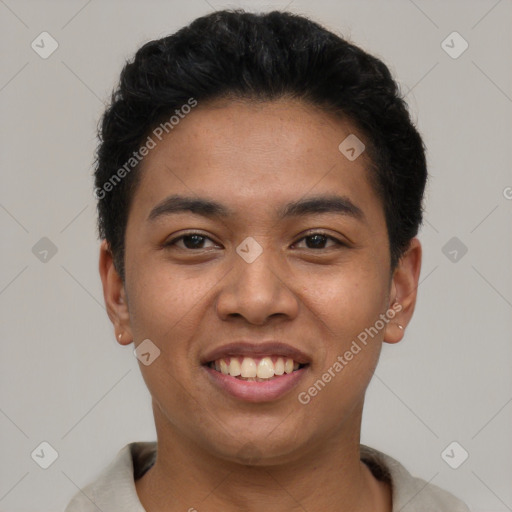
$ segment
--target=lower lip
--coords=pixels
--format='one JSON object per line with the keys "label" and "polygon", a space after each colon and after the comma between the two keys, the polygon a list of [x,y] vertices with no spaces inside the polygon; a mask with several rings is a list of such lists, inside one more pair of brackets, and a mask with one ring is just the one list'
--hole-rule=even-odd
{"label": "lower lip", "polygon": [[284,374],[281,376],[275,377],[265,382],[249,381],[244,381],[217,371],[207,366],[202,367],[207,373],[208,379],[217,387],[231,395],[239,399],[250,402],[266,402],[279,399],[297,385],[304,375],[308,367],[306,366],[289,374]]}

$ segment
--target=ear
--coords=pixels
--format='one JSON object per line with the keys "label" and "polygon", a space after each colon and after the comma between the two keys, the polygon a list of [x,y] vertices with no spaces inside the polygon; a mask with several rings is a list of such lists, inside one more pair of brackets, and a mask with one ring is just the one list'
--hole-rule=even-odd
{"label": "ear", "polygon": [[[122,345],[127,345],[133,341],[130,323],[130,318],[127,299],[124,284],[114,265],[113,256],[107,241],[103,240],[100,247],[99,264],[99,271],[102,283],[104,299],[108,315],[114,326],[116,341]],[[121,340],[117,337],[121,334]]]}
{"label": "ear", "polygon": [[[415,237],[411,240],[408,248],[401,258],[399,263],[394,272],[391,283],[389,309],[395,312],[393,319],[386,324],[383,340],[388,343],[396,343],[402,340],[406,328],[413,314],[416,302],[418,282],[421,268],[422,254],[422,248],[419,239]],[[399,329],[398,325],[402,325],[403,329]],[[397,306],[397,302],[401,307]]]}

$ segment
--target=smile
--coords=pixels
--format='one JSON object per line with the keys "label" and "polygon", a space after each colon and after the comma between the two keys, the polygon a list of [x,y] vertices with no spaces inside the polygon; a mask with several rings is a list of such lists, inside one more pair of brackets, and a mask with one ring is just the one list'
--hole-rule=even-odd
{"label": "smile", "polygon": [[283,398],[291,392],[308,373],[313,358],[292,345],[275,340],[261,341],[240,340],[210,350],[200,358],[201,367],[207,381],[217,391],[232,398],[248,402],[266,402],[273,401]]}
{"label": "smile", "polygon": [[248,356],[234,357],[229,357],[217,359],[208,363],[208,367],[218,372],[241,380],[259,382],[263,382],[291,373],[300,369],[306,366],[290,358],[269,355],[257,358]]}

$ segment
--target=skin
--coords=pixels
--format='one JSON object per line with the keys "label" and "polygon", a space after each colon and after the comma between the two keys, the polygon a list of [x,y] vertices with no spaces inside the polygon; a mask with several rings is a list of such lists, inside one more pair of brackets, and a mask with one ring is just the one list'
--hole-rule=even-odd
{"label": "skin", "polygon": [[[157,462],[135,485],[141,502],[148,512],[188,510],[208,511],[249,511],[288,512],[391,511],[391,491],[387,485],[378,481],[358,458],[364,395],[379,358],[382,344],[399,342],[414,311],[421,261],[421,244],[416,237],[390,278],[389,248],[383,206],[367,180],[368,156],[364,153],[352,162],[343,156],[337,146],[352,132],[364,141],[364,136],[346,122],[296,100],[284,99],[270,103],[224,100],[198,106],[144,158],[141,181],[131,205],[126,232],[126,283],[118,276],[106,241],[101,244],[99,266],[107,311],[123,346],[150,338],[162,353],[151,365],[138,364],[152,397],[158,444]],[[206,378],[200,360],[208,350],[242,338],[257,341],[278,338],[312,356],[312,362],[298,387],[275,401],[263,403],[244,402],[218,391]],[[297,401],[297,394],[310,388],[362,332],[397,302],[403,309],[306,406]],[[334,193],[346,196],[364,211],[365,222],[331,212],[279,220],[274,209],[307,196]],[[187,212],[162,217],[153,223],[146,221],[150,210],[171,193],[212,198],[235,210],[236,216],[224,219],[207,218]],[[263,253],[249,265],[234,249],[250,235],[262,246]],[[166,248],[165,243],[191,229],[206,237],[195,244],[186,239]],[[315,246],[304,231],[320,231],[347,245],[338,245],[328,237]]]}

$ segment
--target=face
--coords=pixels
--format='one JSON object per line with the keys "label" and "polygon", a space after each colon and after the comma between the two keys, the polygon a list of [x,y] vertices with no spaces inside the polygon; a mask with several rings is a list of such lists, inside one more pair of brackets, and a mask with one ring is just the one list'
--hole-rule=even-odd
{"label": "face", "polygon": [[[100,265],[109,315],[126,343],[151,340],[151,351],[157,347],[161,354],[148,365],[138,363],[153,400],[157,431],[160,436],[187,439],[215,456],[236,461],[255,453],[268,463],[292,459],[318,449],[330,438],[358,435],[364,394],[379,358],[382,341],[398,342],[397,313],[387,314],[395,300],[403,299],[404,312],[411,315],[415,297],[412,291],[419,272],[418,246],[413,264],[401,268],[390,281],[389,248],[383,206],[368,182],[369,160],[364,152],[352,162],[337,147],[351,133],[364,142],[364,137],[350,125],[312,107],[292,100],[262,103],[225,101],[197,107],[144,158],[140,183],[131,204],[126,233],[126,284],[120,282],[104,244]],[[248,380],[232,375],[241,371],[242,375],[262,375]],[[177,201],[169,196],[182,196],[196,202]],[[373,336],[361,334],[373,326]]]}

